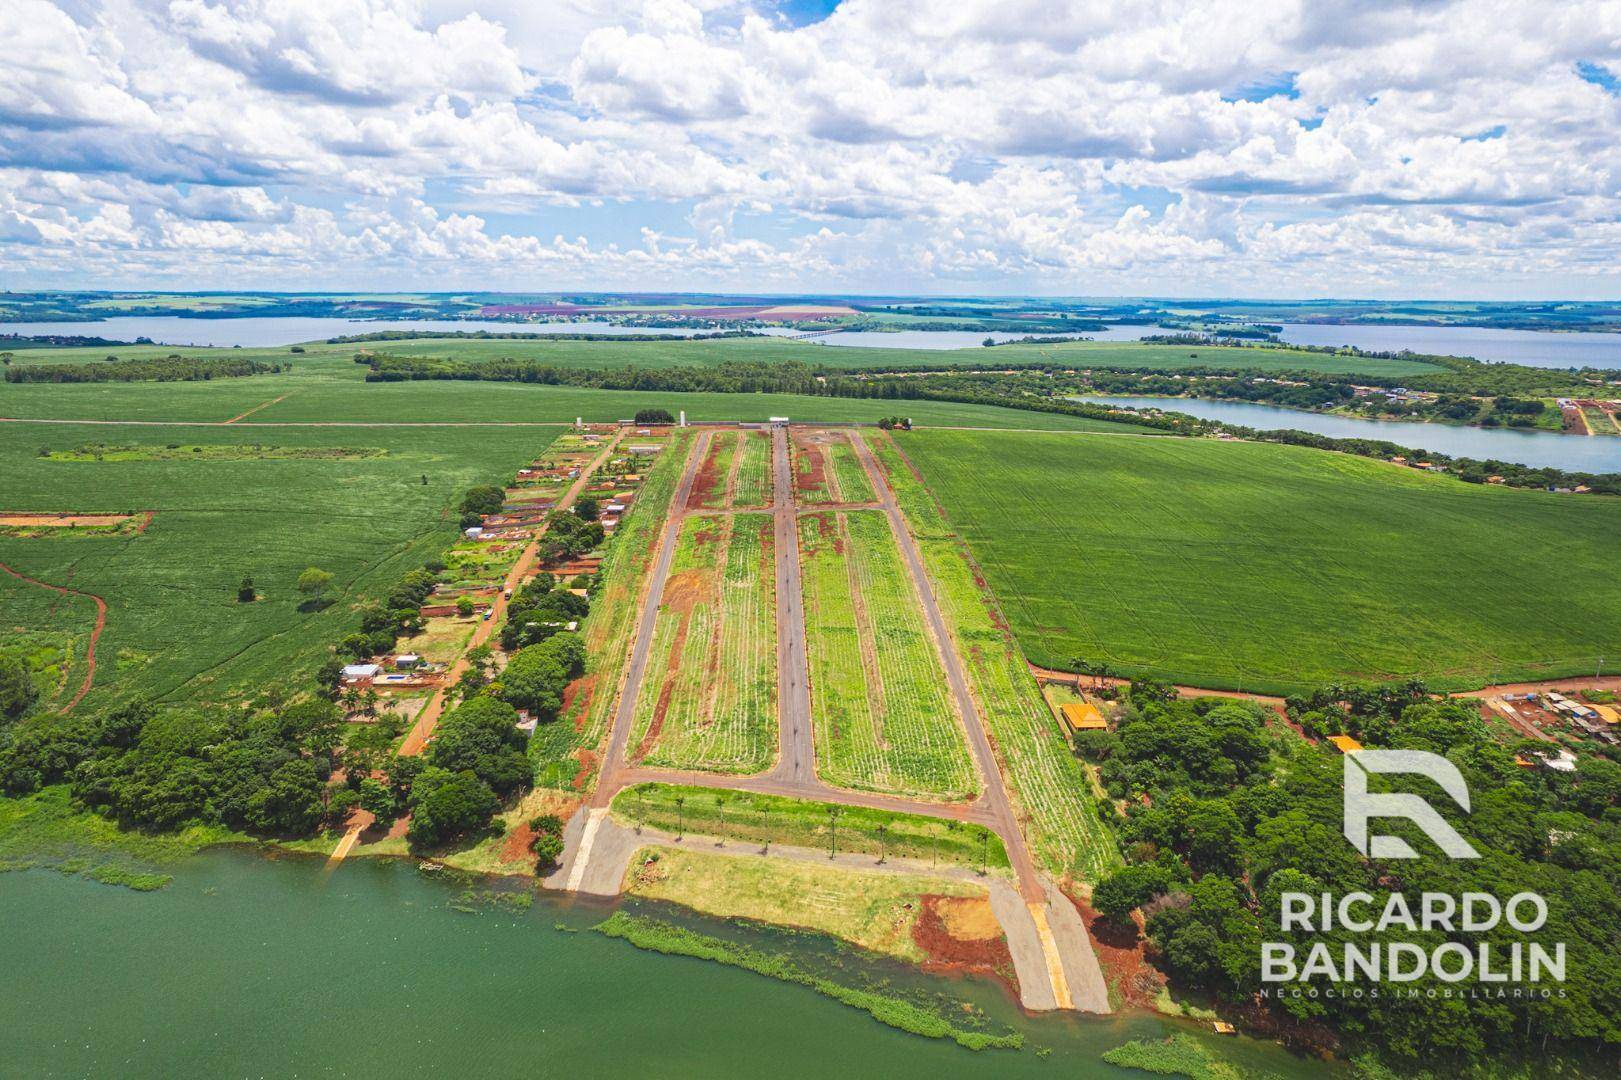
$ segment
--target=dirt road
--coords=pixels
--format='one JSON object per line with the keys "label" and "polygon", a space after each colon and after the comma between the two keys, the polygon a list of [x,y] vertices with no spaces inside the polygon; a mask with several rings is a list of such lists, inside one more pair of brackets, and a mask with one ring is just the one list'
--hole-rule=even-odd
{"label": "dirt road", "polygon": [[799,553],[797,512],[793,495],[793,474],[786,427],[778,427],[773,433],[775,561],[777,608],[779,752],[778,764],[770,775],[773,779],[803,790],[817,786],[815,770],[815,745],[811,717]]}
{"label": "dirt road", "polygon": [[0,570],[26,583],[62,594],[82,597],[92,600],[96,607],[96,615],[89,641],[86,656],[86,672],[79,688],[73,697],[61,708],[54,711],[65,714],[72,710],[86,695],[92,687],[96,669],[96,648],[107,621],[107,606],[104,600],[99,596],[70,588],[43,582],[23,574],[6,564],[0,562]]}

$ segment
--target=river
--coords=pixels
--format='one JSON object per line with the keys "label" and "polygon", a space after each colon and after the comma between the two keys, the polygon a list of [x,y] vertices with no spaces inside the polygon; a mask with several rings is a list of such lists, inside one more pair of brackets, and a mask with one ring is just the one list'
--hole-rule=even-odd
{"label": "river", "polygon": [[[1101,1062],[1101,1053],[1132,1038],[1161,1037],[1175,1028],[1155,1016],[1026,1018],[996,986],[896,972],[894,978],[965,997],[1027,1034],[1023,1051],[975,1051],[894,1030],[808,989],[704,961],[648,953],[587,930],[606,909],[544,897],[529,910],[468,913],[450,907],[461,888],[399,860],[354,859],[329,872],[322,861],[224,849],[182,863],[169,887],[143,895],[46,870],[0,873],[0,905],[7,929],[0,937],[0,1027],[6,1042],[0,1074],[20,1076],[608,1076],[906,1078],[1139,1077]],[[1329,1071],[1262,1042],[1200,1035],[1249,1076],[1264,1070],[1290,1079]]]}
{"label": "river", "polygon": [[1621,370],[1621,333],[1589,332],[1550,332],[1461,326],[1324,324],[1284,323],[1282,340],[1294,344],[1340,347],[1349,345],[1369,352],[1395,352],[1405,349],[1424,354],[1471,357],[1488,362],[1507,362],[1552,369],[1589,366]]}
{"label": "river", "polygon": [[1263,404],[1192,398],[1173,398],[1138,396],[1092,396],[1076,399],[1139,408],[1158,408],[1263,430],[1294,429],[1340,438],[1372,438],[1460,457],[1514,462],[1538,468],[1551,467],[1573,471],[1598,473],[1621,471],[1621,437],[1571,435],[1500,428],[1492,429],[1409,421],[1392,421],[1317,413]]}

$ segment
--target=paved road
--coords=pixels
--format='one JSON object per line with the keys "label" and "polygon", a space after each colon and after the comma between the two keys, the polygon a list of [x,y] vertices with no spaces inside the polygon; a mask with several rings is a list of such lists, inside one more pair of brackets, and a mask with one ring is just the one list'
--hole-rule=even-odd
{"label": "paved road", "polygon": [[792,465],[787,429],[779,426],[773,433],[775,560],[777,607],[779,760],[770,777],[802,789],[816,786],[814,734],[811,719],[797,519],[792,488]]}
{"label": "paved road", "polygon": [[641,608],[631,660],[626,670],[611,729],[609,744],[590,806],[606,807],[613,796],[624,784],[619,775],[626,770],[625,753],[634,720],[635,710],[651,647],[657,615],[673,561],[681,525],[687,515],[686,509],[695,478],[713,434],[706,430],[699,433],[690,450],[679,483],[670,503],[656,561]]}

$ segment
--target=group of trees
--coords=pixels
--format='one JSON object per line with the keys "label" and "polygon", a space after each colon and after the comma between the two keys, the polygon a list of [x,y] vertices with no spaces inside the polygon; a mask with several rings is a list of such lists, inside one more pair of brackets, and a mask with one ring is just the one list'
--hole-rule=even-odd
{"label": "group of trees", "polygon": [[19,719],[33,706],[39,696],[27,665],[21,657],[11,652],[0,652],[0,723]]}
{"label": "group of trees", "polygon": [[165,358],[119,360],[111,356],[112,363],[5,365],[4,380],[14,383],[57,383],[206,381],[214,378],[243,377],[286,370],[289,365],[279,362],[267,362],[235,358],[195,359],[172,355]]}
{"label": "group of trees", "polygon": [[[1497,1054],[1544,1048],[1552,1039],[1578,1051],[1621,1042],[1621,975],[1613,961],[1621,950],[1621,770],[1612,747],[1582,756],[1574,773],[1520,768],[1514,756],[1529,746],[1505,746],[1492,739],[1473,704],[1434,698],[1416,684],[1367,689],[1334,687],[1290,701],[1291,712],[1309,731],[1360,732],[1365,744],[1442,753],[1462,770],[1474,797],[1472,814],[1449,813],[1450,800],[1439,794],[1430,800],[1482,853],[1480,860],[1419,859],[1396,863],[1369,861],[1342,837],[1343,768],[1338,754],[1268,726],[1259,708],[1215,699],[1173,700],[1134,688],[1116,732],[1083,735],[1080,749],[1097,764],[1129,862],[1096,886],[1092,900],[1102,914],[1121,921],[1140,909],[1156,962],[1175,982],[1245,1006],[1264,1005],[1391,1058],[1477,1064]],[[1281,929],[1281,896],[1285,891],[1342,896],[1357,889],[1372,894],[1376,913],[1391,892],[1403,892],[1415,905],[1421,892],[1538,893],[1549,901],[1549,920],[1534,940],[1565,943],[1568,957],[1564,994],[1509,1004],[1490,996],[1425,999],[1421,1009],[1387,995],[1260,999],[1262,941],[1291,941],[1302,959],[1314,941],[1329,940],[1335,953],[1355,936],[1341,930],[1310,934]],[[1382,940],[1403,937],[1429,949],[1451,937],[1474,953],[1478,935],[1389,931]],[[1428,840],[1401,822],[1381,822],[1423,852]],[[1497,950],[1525,936],[1504,927],[1488,936]],[[1410,985],[1421,994],[1446,988],[1432,973]]]}
{"label": "group of trees", "polygon": [[603,525],[595,519],[596,504],[593,499],[588,505],[553,512],[547,519],[547,530],[538,547],[538,554],[543,563],[552,564],[589,553],[601,545],[606,537]]}
{"label": "group of trees", "polygon": [[137,699],[100,716],[44,714],[27,717],[0,732],[0,789],[11,795],[27,794],[49,784],[68,782],[75,800],[130,827],[164,830],[195,822],[218,824],[266,835],[305,836],[327,820],[333,809],[328,781],[342,741],[341,715],[333,702],[317,697],[300,702],[250,713],[194,707],[162,707]]}
{"label": "group of trees", "polygon": [[467,491],[458,505],[459,523],[463,529],[479,525],[485,516],[498,513],[505,503],[505,493],[502,488],[494,485],[476,485]]}
{"label": "group of trees", "polygon": [[542,724],[556,720],[562,708],[564,692],[569,683],[583,673],[586,653],[583,637],[576,633],[564,632],[555,634],[536,644],[521,648],[513,654],[496,683],[502,700],[533,715]]}
{"label": "group of trees", "polygon": [[[342,639],[337,646],[338,656],[355,659],[389,653],[402,634],[421,633],[423,622],[420,609],[431,593],[438,579],[437,565],[442,570],[442,564],[430,563],[401,577],[381,602],[368,604],[361,609],[359,631]],[[321,681],[328,686],[335,684],[337,672],[330,664]]]}
{"label": "group of trees", "polygon": [[508,652],[541,642],[564,630],[569,622],[582,620],[589,610],[589,600],[564,589],[555,587],[552,575],[541,573],[520,587],[507,605],[506,616],[500,635],[501,647]]}

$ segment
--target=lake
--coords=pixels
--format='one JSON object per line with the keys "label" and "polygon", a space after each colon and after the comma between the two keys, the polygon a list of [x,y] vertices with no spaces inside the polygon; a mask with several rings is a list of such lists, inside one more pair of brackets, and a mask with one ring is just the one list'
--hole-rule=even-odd
{"label": "lake", "polygon": [[1347,325],[1284,323],[1281,337],[1289,343],[1332,347],[1349,346],[1376,352],[1409,350],[1426,354],[1472,357],[1487,362],[1508,362],[1544,368],[1596,367],[1621,370],[1621,334],[1597,332],[1551,332],[1471,327],[1391,325]]}
{"label": "lake", "polygon": [[1591,437],[1500,428],[1490,429],[1420,422],[1379,420],[1316,413],[1263,404],[1191,398],[1171,398],[1140,396],[1090,396],[1078,399],[1138,408],[1158,408],[1263,430],[1294,429],[1340,438],[1373,438],[1459,457],[1499,460],[1527,465],[1597,473],[1621,471],[1621,437]]}
{"label": "lake", "polygon": [[[1023,1051],[973,1051],[898,1031],[807,989],[703,961],[644,952],[586,929],[605,915],[606,908],[542,896],[530,910],[468,913],[450,907],[462,887],[400,860],[351,859],[333,872],[312,858],[266,858],[247,850],[210,851],[178,867],[170,887],[143,895],[46,870],[0,873],[0,902],[8,931],[0,937],[0,1027],[6,1041],[0,1074],[21,1076],[622,1076],[896,1078],[1141,1077],[1101,1062],[1101,1053],[1132,1038],[1159,1037],[1179,1029],[1155,1016],[1026,1018],[996,986],[900,973],[895,978],[967,998],[1027,1034]],[[1328,1069],[1252,1039],[1211,1042],[1249,1076],[1263,1070],[1288,1078],[1323,1075]]]}
{"label": "lake", "polygon": [[370,320],[318,317],[185,318],[175,316],[122,316],[89,322],[0,322],[0,333],[91,336],[123,341],[146,337],[157,343],[187,346],[275,347],[336,337],[397,330],[449,332],[534,333],[587,333],[629,336],[655,334],[683,336],[715,332],[711,329],[630,327],[600,322],[548,323],[519,323],[490,320]]}

